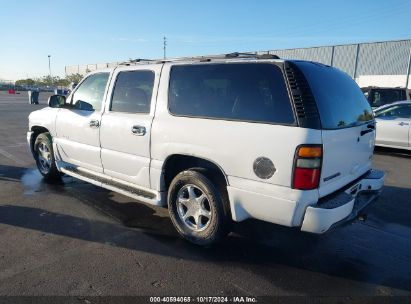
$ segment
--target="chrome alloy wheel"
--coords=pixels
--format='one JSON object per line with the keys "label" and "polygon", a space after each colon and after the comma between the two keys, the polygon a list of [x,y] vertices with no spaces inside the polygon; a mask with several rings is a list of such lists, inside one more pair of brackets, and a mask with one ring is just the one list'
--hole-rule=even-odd
{"label": "chrome alloy wheel", "polygon": [[200,188],[191,184],[189,184],[182,187],[179,191],[177,195],[177,211],[179,216],[181,220],[186,226],[192,230],[197,232],[205,230],[208,226],[211,221],[211,215],[212,217],[211,209],[208,197],[204,193]]}
{"label": "chrome alloy wheel", "polygon": [[38,160],[39,168],[42,173],[47,174],[48,174],[51,168],[52,164],[52,157],[51,152],[47,146],[44,142],[40,142],[37,146],[36,149]]}

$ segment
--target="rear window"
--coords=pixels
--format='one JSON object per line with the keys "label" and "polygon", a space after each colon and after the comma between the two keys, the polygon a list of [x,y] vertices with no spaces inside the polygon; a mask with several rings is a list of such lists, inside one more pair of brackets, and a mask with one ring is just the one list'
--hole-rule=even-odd
{"label": "rear window", "polygon": [[172,114],[193,117],[212,118],[216,119],[248,121],[284,124],[294,124],[295,121],[282,72],[276,65],[269,64],[232,63],[234,64],[213,64],[177,65],[172,67],[170,77],[169,100],[169,109]]}
{"label": "rear window", "polygon": [[378,107],[398,101],[405,100],[406,98],[405,90],[397,89],[372,89],[371,92],[369,99],[372,107]]}
{"label": "rear window", "polygon": [[311,62],[295,62],[302,71],[306,77],[315,98],[320,115],[322,127],[324,129],[337,129],[356,126],[364,123],[373,119],[372,110],[363,93],[354,80],[346,74],[334,68]]}

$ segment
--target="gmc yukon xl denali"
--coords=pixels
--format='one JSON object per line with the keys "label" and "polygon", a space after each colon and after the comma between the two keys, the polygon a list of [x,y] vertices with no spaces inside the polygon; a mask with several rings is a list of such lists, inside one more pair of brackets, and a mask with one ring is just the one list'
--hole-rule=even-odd
{"label": "gmc yukon xl denali", "polygon": [[337,69],[313,62],[259,58],[239,58],[186,59],[166,61],[145,61],[94,72],[86,76],[68,97],[55,95],[50,98],[48,107],[31,113],[29,119],[28,143],[41,173],[47,181],[56,179],[65,174],[120,193],[145,203],[167,207],[176,230],[186,239],[197,244],[206,245],[223,238],[230,230],[230,223],[251,218],[300,229],[312,233],[323,233],[337,224],[354,218],[361,210],[378,196],[384,181],[384,172],[372,169],[372,159],[375,139],[375,122],[371,108],[357,84],[347,75]]}

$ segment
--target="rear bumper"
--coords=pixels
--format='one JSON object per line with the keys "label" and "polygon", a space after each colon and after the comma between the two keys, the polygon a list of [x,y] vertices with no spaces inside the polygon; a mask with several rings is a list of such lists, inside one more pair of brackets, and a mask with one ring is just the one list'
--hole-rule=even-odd
{"label": "rear bumper", "polygon": [[359,180],[350,185],[343,190],[323,198],[319,200],[317,204],[312,206],[307,207],[301,229],[303,231],[320,234],[339,224],[349,221],[355,218],[359,213],[379,196],[384,183],[385,174],[383,171],[375,170],[371,170],[368,174],[364,176]]}

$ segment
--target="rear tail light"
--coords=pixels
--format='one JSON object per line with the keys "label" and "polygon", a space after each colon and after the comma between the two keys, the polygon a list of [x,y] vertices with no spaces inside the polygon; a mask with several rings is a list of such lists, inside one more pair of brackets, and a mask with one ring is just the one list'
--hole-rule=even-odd
{"label": "rear tail light", "polygon": [[295,155],[293,173],[293,177],[292,186],[294,189],[305,190],[309,190],[318,188],[320,180],[322,160],[323,153],[322,149],[322,145],[302,145],[297,148]]}

